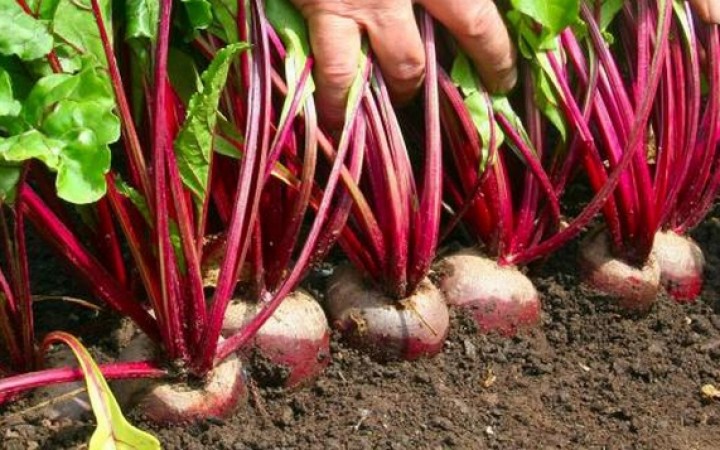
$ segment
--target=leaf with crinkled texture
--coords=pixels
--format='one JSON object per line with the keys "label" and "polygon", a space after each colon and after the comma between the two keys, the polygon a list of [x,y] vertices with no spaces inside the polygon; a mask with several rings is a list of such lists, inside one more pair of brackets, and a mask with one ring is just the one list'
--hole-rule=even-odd
{"label": "leaf with crinkled texture", "polygon": [[102,197],[106,191],[105,175],[110,169],[110,145],[120,138],[120,122],[114,111],[115,103],[101,69],[89,67],[77,74],[53,74],[40,79],[27,96],[20,114],[27,129],[20,133],[0,140],[0,160],[18,163],[31,159],[39,159],[51,170],[57,172],[56,187],[59,196],[68,201],[79,204],[91,203]]}
{"label": "leaf with crinkled texture", "polygon": [[188,106],[187,117],[181,129],[175,142],[175,149],[179,169],[183,182],[192,193],[199,204],[203,202],[206,194],[210,161],[212,154],[214,133],[218,115],[218,103],[227,78],[229,69],[234,57],[241,52],[249,48],[244,42],[230,45],[219,51],[209,66],[201,76],[202,88],[191,99]]}
{"label": "leaf with crinkled texture", "polygon": [[0,202],[10,203],[14,202],[23,162],[33,158],[41,161],[52,170],[56,170],[60,162],[60,155],[65,143],[56,140],[50,139],[36,130],[32,130],[25,133],[5,138],[0,137]]}
{"label": "leaf with crinkled texture", "polygon": [[103,197],[106,192],[105,174],[110,170],[110,149],[105,145],[99,144],[93,132],[88,129],[82,129],[74,134],[62,153],[61,164],[58,168],[58,174],[56,180],[56,188],[59,196],[69,202],[79,204],[93,203]]}
{"label": "leaf with crinkled texture", "polygon": [[20,163],[32,159],[36,159],[42,162],[49,168],[53,170],[57,170],[60,164],[60,155],[65,147],[65,143],[59,140],[50,138],[36,130],[30,130],[28,132],[6,138],[0,138],[0,160],[13,163]]}
{"label": "leaf with crinkled texture", "polygon": [[[29,57],[27,53],[14,49],[9,56],[0,56],[0,140],[0,163],[6,168],[21,167],[26,160],[37,159],[58,175],[55,179],[57,193],[62,198],[76,204],[90,203],[98,200],[106,191],[105,175],[110,167],[110,145],[120,138],[120,122],[115,113],[115,100],[106,68],[107,63],[90,0],[29,0],[28,5],[41,21],[21,11],[22,15],[3,14],[3,10],[20,8],[15,0],[0,0],[0,53],[8,53],[8,39],[19,40],[28,34],[14,28],[37,22],[38,30],[57,36],[57,44],[54,48],[63,72],[52,74],[46,58],[22,62]],[[108,32],[112,36],[111,0],[98,0]],[[1,195],[10,199],[14,190],[11,182],[17,178],[11,176],[3,186]],[[10,18],[15,21],[12,28],[1,24]],[[39,56],[45,56],[52,47],[52,40]],[[39,42],[43,41],[39,35],[32,38]],[[11,174],[14,169],[6,169]]]}
{"label": "leaf with crinkled texture", "polygon": [[[75,128],[92,128],[100,138],[100,142],[106,144],[116,141],[119,137],[119,120],[114,114],[110,114],[114,109],[114,100],[101,70],[92,68],[88,68],[75,75],[64,74],[52,75],[45,77],[39,81],[30,93],[24,104],[24,116],[29,123],[38,128],[44,129],[53,135],[62,135]],[[67,116],[63,118],[58,116]]]}
{"label": "leaf with crinkled texture", "polygon": [[78,204],[90,203],[96,201],[106,193],[106,185],[104,177],[110,167],[110,149],[106,146],[98,145],[94,133],[88,129],[80,129],[65,136],[61,139],[56,139],[43,134],[37,130],[31,130],[23,134],[5,138],[0,138],[0,161],[7,163],[20,163],[32,159],[37,159],[50,169],[57,172],[56,187],[59,196],[67,201]]}
{"label": "leaf with crinkled texture", "polygon": [[15,0],[0,0],[0,54],[9,55],[16,55],[24,60],[32,60],[40,58],[48,54],[52,50],[53,39],[46,27],[42,22],[27,14],[23,10]]}
{"label": "leaf with crinkled texture", "polygon": [[77,87],[80,78],[71,74],[53,74],[44,77],[37,82],[25,100],[23,107],[23,115],[26,121],[31,125],[40,126],[47,107],[54,107],[54,104],[63,99],[70,97]]}
{"label": "leaf with crinkled texture", "polygon": [[[107,63],[96,21],[92,12],[90,0],[61,1],[55,10],[51,23],[53,32],[62,38],[61,40],[66,43],[67,58],[76,66],[80,65],[77,60],[90,57],[96,64],[106,67]],[[108,34],[112,39],[112,2],[108,0],[98,0]],[[67,64],[63,63],[63,69],[68,70]]]}

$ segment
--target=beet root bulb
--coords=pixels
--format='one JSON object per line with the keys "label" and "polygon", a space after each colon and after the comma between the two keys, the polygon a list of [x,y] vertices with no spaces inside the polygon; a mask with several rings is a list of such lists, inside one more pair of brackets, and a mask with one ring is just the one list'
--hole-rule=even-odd
{"label": "beet root bulb", "polygon": [[672,298],[679,303],[691,303],[701,294],[703,283],[703,274],[705,259],[702,251],[695,241],[688,237],[679,235],[671,231],[659,232],[655,235],[653,252],[661,270],[661,284]]}
{"label": "beet root bulb", "polygon": [[[246,397],[247,393],[242,363],[236,355],[232,355],[215,366],[204,379],[179,382],[171,380],[155,380],[143,379],[118,381],[114,383],[118,399],[137,408],[147,418],[155,423],[166,424],[177,424],[194,422],[211,417],[224,417],[232,413],[240,400]],[[138,334],[120,354],[119,361],[131,361],[157,359],[158,353],[157,346],[145,334]]]}
{"label": "beet root bulb", "polygon": [[345,265],[336,269],[329,282],[326,298],[328,315],[333,328],[337,329],[350,345],[363,351],[378,360],[413,360],[423,357],[429,357],[439,353],[442,349],[449,330],[449,312],[440,292],[428,279],[424,279],[413,294],[401,300],[392,299],[365,281],[360,274],[352,266]]}
{"label": "beet root bulb", "polygon": [[660,268],[655,257],[651,254],[645,264],[639,268],[613,256],[611,252],[609,238],[606,232],[597,232],[585,239],[581,245],[579,259],[580,267],[586,284],[599,291],[616,299],[620,307],[628,312],[635,313],[646,313],[651,308],[655,301],[660,287]]}
{"label": "beet root bulb", "polygon": [[[293,388],[309,384],[319,376],[330,361],[330,331],[325,313],[315,299],[306,292],[299,290],[287,296],[275,312],[260,329],[244,352],[253,361],[253,371],[258,374],[259,381],[271,385]],[[228,307],[223,326],[223,335],[227,337],[237,332],[259,312],[261,306],[242,300],[236,300]]]}
{"label": "beet root bulb", "polygon": [[439,266],[441,277],[440,287],[448,304],[466,311],[472,315],[480,333],[497,333],[504,336],[512,336],[521,330],[533,327],[540,322],[541,303],[538,294],[531,281],[515,267],[504,267],[472,250],[466,250],[443,259]]}

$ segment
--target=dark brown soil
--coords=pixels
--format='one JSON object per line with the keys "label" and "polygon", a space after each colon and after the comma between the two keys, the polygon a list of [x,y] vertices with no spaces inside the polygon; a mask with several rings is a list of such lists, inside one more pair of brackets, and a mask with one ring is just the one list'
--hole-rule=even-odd
{"label": "dark brown soil", "polygon": [[[676,305],[663,296],[646,318],[625,318],[604,298],[579,286],[574,257],[577,248],[570,247],[530,274],[545,301],[542,326],[529,334],[509,340],[494,336],[477,336],[471,321],[455,315],[444,354],[430,360],[411,363],[377,364],[339,344],[333,344],[333,362],[315,386],[298,392],[258,388],[234,417],[181,427],[157,428],[130,414],[139,426],[151,429],[168,449],[381,448],[465,448],[720,449],[720,400],[705,400],[700,390],[706,383],[720,387],[720,320],[720,304],[720,219],[709,219],[694,235],[706,252],[708,262],[706,287],[701,302],[687,306]],[[74,422],[64,428],[36,419],[12,419],[0,427],[0,445],[6,449],[74,448],[86,442],[93,428],[91,422]]]}

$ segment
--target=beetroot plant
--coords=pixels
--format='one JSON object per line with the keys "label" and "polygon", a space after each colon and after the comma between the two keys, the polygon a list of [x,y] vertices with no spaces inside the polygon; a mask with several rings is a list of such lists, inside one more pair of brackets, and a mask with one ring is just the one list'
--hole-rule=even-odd
{"label": "beetroot plant", "polygon": [[[110,223],[117,224],[130,257],[119,262],[133,277],[125,286],[76,235],[73,222],[67,221],[49,204],[51,199],[28,190],[27,213],[45,239],[64,256],[76,273],[93,285],[96,295],[109,306],[132,319],[141,331],[120,358],[129,362],[101,368],[107,377],[120,378],[165,374],[169,381],[125,383],[125,397],[133,397],[152,420],[182,421],[229,412],[244,391],[243,367],[235,352],[249,342],[295,288],[314,260],[333,243],[335,229],[343,227],[348,194],[336,196],[345,158],[357,162],[364,147],[354,137],[354,106],[349,107],[349,120],[336,148],[319,132],[312,96],[311,66],[303,24],[287,2],[272,2],[273,25],[265,15],[265,6],[259,1],[232,3],[216,2],[215,21],[186,24],[187,19],[197,19],[186,4],[163,0],[156,11],[149,5],[134,4],[126,12],[129,47],[118,44],[106,4],[92,0],[87,11],[96,27],[102,59],[98,59],[109,76],[110,105],[104,104],[110,114],[117,112],[122,140],[117,169],[99,177],[106,184]],[[180,34],[194,36],[200,55],[198,65],[205,68],[189,93],[168,72],[168,63],[183,50],[171,50],[171,21],[181,24]],[[296,330],[277,339],[266,333],[271,346],[294,347],[289,356],[292,364],[307,364],[309,351],[322,351],[328,340],[324,318],[312,301],[305,299],[299,308],[314,308],[315,321],[295,325],[319,328],[308,333],[312,342],[299,342],[306,336]],[[77,378],[75,369],[56,369],[1,380],[0,393]],[[225,315],[236,293],[252,303],[252,312],[230,324]],[[204,289],[203,265],[219,254],[216,277],[211,289]],[[325,149],[324,177],[316,176],[318,147]],[[290,383],[296,383],[320,370],[312,367],[309,373],[293,374]],[[129,55],[131,65],[119,64],[118,54]],[[52,106],[59,109],[57,97],[48,96]],[[115,368],[131,367],[134,371],[123,372]],[[304,221],[312,208],[314,218]]]}
{"label": "beetroot plant", "polygon": [[[669,54],[663,73],[658,99],[651,123],[656,133],[656,155],[650,155],[650,164],[654,163],[655,212],[660,230],[655,236],[653,252],[661,270],[661,283],[672,297],[681,302],[692,301],[698,296],[702,288],[704,261],[702,249],[686,234],[704,218],[717,196],[719,183],[717,172],[720,124],[720,45],[717,27],[697,23],[684,4],[675,4]],[[701,63],[701,54],[705,54],[705,63]]]}
{"label": "beetroot plant", "polygon": [[[606,27],[623,2],[611,2],[598,9],[598,15],[588,14],[590,6],[571,1],[555,11],[537,11],[530,2],[517,1],[508,15],[514,25],[524,59],[521,63],[524,99],[518,102],[524,120],[520,120],[507,99],[489,97],[461,56],[457,58],[451,75],[443,77],[446,108],[443,118],[446,127],[457,131],[449,146],[453,162],[447,185],[449,201],[470,232],[482,243],[486,253],[496,258],[496,262],[483,260],[473,251],[447,258],[442,271],[447,274],[443,287],[449,302],[472,309],[481,330],[512,334],[520,327],[537,321],[539,309],[537,295],[529,281],[511,268],[547,256],[579,234],[600,210],[617,220],[643,221],[652,219],[631,214],[620,219],[618,193],[635,170],[629,165],[636,164],[638,149],[645,141],[647,125],[667,53],[663,45],[645,48],[643,63],[637,67],[644,87],[635,90],[633,109],[617,108],[611,110],[623,124],[622,134],[604,128],[609,122],[607,109],[598,93],[601,82],[613,83],[604,73],[600,55],[609,55],[600,25]],[[569,183],[582,166],[595,195],[572,220],[562,215],[561,200]],[[645,4],[636,8],[653,12],[644,18],[643,33],[654,42],[665,42],[672,11],[670,2],[657,2],[656,6]],[[565,47],[566,37],[577,35],[586,37],[592,63],[583,58],[583,72],[569,62],[578,55]],[[640,291],[637,274],[616,285],[632,292]],[[608,96],[618,95],[614,83],[605,86]],[[596,248],[583,253],[595,259],[601,255]],[[606,268],[605,264],[598,262],[595,266]],[[451,83],[459,85],[459,93]]]}
{"label": "beetroot plant", "polygon": [[[602,180],[606,171],[618,166],[628,153],[632,154],[631,166],[622,175],[611,201],[604,208],[605,228],[590,235],[581,252],[581,261],[589,283],[620,298],[622,307],[632,310],[646,311],[658,293],[661,270],[655,255],[659,255],[665,267],[665,280],[671,294],[679,298],[692,298],[699,293],[702,266],[698,249],[689,244],[665,248],[672,235],[661,234],[654,253],[655,234],[663,230],[674,230],[682,235],[705,215],[718,190],[711,176],[717,145],[717,32],[714,26],[704,26],[698,31],[688,4],[681,2],[638,2],[634,5],[623,4],[616,20],[611,22],[604,17],[602,8],[589,3],[582,6],[582,16],[588,26],[584,43],[569,31],[561,37],[568,61],[566,68],[556,59],[549,60],[555,73],[575,73],[576,82],[565,87],[566,99],[572,99],[572,90],[590,93],[595,97],[586,122],[596,135],[598,157],[585,161],[585,171],[590,179]],[[613,47],[608,46],[603,34],[604,23],[617,39]],[[642,99],[652,93],[653,102],[650,114],[646,114]],[[630,124],[645,121],[637,137]],[[706,69],[701,68],[700,49],[706,49]],[[567,101],[571,110],[579,109],[582,100]],[[691,172],[692,167],[700,167],[697,179]],[[702,92],[703,80],[709,88],[706,94]],[[601,181],[593,183],[594,190],[602,187]]]}
{"label": "beetroot plant", "polygon": [[435,354],[441,350],[449,328],[449,316],[440,292],[427,277],[434,257],[439,236],[442,170],[441,140],[434,24],[427,14],[422,13],[419,20],[428,64],[422,97],[424,122],[418,124],[407,117],[404,131],[402,120],[394,112],[382,75],[369,59],[370,85],[358,94],[362,100],[358,114],[363,122],[367,151],[362,175],[351,190],[355,202],[346,226],[342,231],[338,242],[352,264],[338,268],[329,282],[327,293],[327,309],[332,325],[339,329],[348,341],[381,359],[393,358],[412,359]]}
{"label": "beetroot plant", "polygon": [[[113,111],[112,89],[99,61],[97,32],[88,31],[88,26],[95,27],[92,17],[74,4],[29,4],[23,1],[0,2],[3,31],[0,35],[0,193],[3,261],[0,277],[1,298],[0,317],[3,353],[0,357],[5,375],[22,373],[39,367],[41,359],[34,337],[33,310],[25,240],[25,224],[27,219],[34,221],[38,197],[33,188],[45,191],[54,206],[60,198],[76,205],[97,201],[105,191],[104,173],[108,170],[110,145],[119,138],[119,122]],[[93,227],[81,226],[93,242],[105,250],[106,262],[116,260],[120,247],[112,247],[102,236],[114,236],[111,222],[100,220]],[[97,273],[98,290],[110,289],[124,296],[120,272],[115,280],[100,262],[95,261],[101,270]],[[138,304],[127,311],[142,320],[145,313]],[[108,374],[124,369],[132,372],[140,367],[107,367]],[[158,369],[145,367],[146,375],[158,375]],[[71,240],[65,243],[71,255],[76,242]],[[60,370],[56,376],[67,376],[69,372]],[[47,203],[42,203],[47,212],[51,210]],[[51,22],[52,31],[46,25],[46,20]],[[98,210],[108,205],[100,203]],[[30,163],[35,159],[43,164]]]}

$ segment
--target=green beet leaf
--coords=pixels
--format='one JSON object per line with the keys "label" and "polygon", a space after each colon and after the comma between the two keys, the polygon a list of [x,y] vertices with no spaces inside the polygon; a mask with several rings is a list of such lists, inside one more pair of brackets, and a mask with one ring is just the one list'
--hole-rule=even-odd
{"label": "green beet leaf", "polygon": [[32,88],[35,82],[31,75],[26,69],[22,61],[16,56],[8,56],[0,55],[0,69],[8,75],[10,81],[13,97],[22,103]]}
{"label": "green beet leaf", "polygon": [[211,3],[207,0],[181,0],[181,2],[176,2],[176,6],[175,10],[178,14],[174,17],[179,31],[180,29],[186,40],[190,41],[196,37],[200,30],[204,30],[210,27],[213,23],[213,13]]}
{"label": "green beet leaf", "polygon": [[67,1],[65,0],[30,0],[27,2],[31,11],[35,12],[36,16],[40,19],[46,20],[50,20],[52,19],[57,8],[61,1]]}
{"label": "green beet leaf", "polygon": [[205,29],[210,25],[213,19],[212,8],[210,2],[207,0],[182,0],[187,15],[194,30],[195,29]]}
{"label": "green beet leaf", "polygon": [[70,135],[71,139],[62,154],[61,163],[57,170],[56,187],[59,196],[69,202],[79,204],[92,203],[103,197],[106,191],[105,174],[110,170],[110,149],[105,145],[99,144],[95,134],[90,129],[83,129]]}
{"label": "green beet leaf", "polygon": [[511,0],[512,7],[507,14],[508,21],[515,33],[518,43],[518,47],[522,55],[528,59],[532,59],[535,53],[556,48],[556,39],[561,32],[568,27],[575,26],[582,23],[579,17],[579,0],[552,0],[540,2],[533,0]]}
{"label": "green beet leaf", "polygon": [[561,111],[559,96],[561,96],[561,91],[558,85],[546,54],[539,54],[537,58],[537,63],[532,65],[537,85],[535,91],[535,103],[542,112],[559,132],[563,141],[566,141],[568,133],[565,116]]}
{"label": "green beet leaf", "polygon": [[[106,69],[107,64],[90,0],[30,0],[27,5],[39,18],[26,14],[15,0],[0,0],[0,165],[4,177],[0,187],[0,196],[6,201],[12,201],[20,169],[27,160],[40,160],[47,168],[56,173],[56,190],[61,198],[77,204],[96,202],[106,191],[105,176],[110,167],[110,145],[120,138],[120,122],[115,113],[115,100]],[[45,57],[53,48],[52,34],[57,37],[54,48],[63,72],[53,74]],[[106,25],[111,27],[111,0],[98,0]]]}
{"label": "green beet leaf", "polygon": [[34,60],[45,56],[51,51],[53,44],[53,39],[47,29],[45,24],[24,12],[15,0],[0,0],[0,54],[9,55],[16,55],[24,60]]}
{"label": "green beet leaf", "polygon": [[0,139],[0,158],[6,163],[20,163],[32,159],[37,159],[44,163],[50,169],[57,170],[60,164],[61,154],[65,147],[65,142],[50,138],[36,130],[31,130],[22,134]]}
{"label": "green beet leaf", "polygon": [[17,116],[20,112],[22,106],[14,97],[10,74],[0,67],[0,116]]}
{"label": "green beet leaf", "polygon": [[450,75],[454,83],[461,91],[464,96],[464,102],[483,144],[483,153],[479,169],[484,170],[489,161],[490,151],[489,145],[494,134],[496,150],[504,142],[504,135],[501,129],[492,116],[492,104],[491,99],[482,85],[474,68],[468,57],[460,51],[454,61]]}
{"label": "green beet leaf", "polygon": [[175,148],[179,170],[183,181],[186,186],[194,195],[198,203],[202,204],[206,194],[210,161],[213,148],[213,136],[218,118],[218,103],[227,78],[228,72],[235,56],[250,47],[243,42],[230,45],[219,51],[209,66],[201,76],[201,89],[193,95],[188,105],[187,116],[175,142]]}
{"label": "green beet leaf", "polygon": [[532,0],[510,0],[514,9],[534,20],[551,33],[557,35],[567,27],[577,22],[579,11],[579,0],[546,0],[542,1]]}
{"label": "green beet leaf", "polygon": [[236,19],[237,15],[237,6],[238,2],[235,0],[210,0],[212,7],[214,19],[210,27],[210,31],[222,39],[225,43],[235,43],[239,41]]}
{"label": "green beet leaf", "polygon": [[[567,126],[560,109],[558,100],[559,92],[553,72],[549,67],[547,56],[550,52],[554,52],[557,59],[562,60],[562,56],[557,50],[558,46],[559,34],[567,28],[572,26],[577,31],[581,31],[584,24],[579,17],[580,0],[555,0],[540,2],[529,0],[511,0],[512,9],[508,14],[508,19],[511,24],[516,36],[520,52],[526,59],[530,60],[536,85],[534,100],[537,106],[559,132],[563,141],[567,138],[568,133]],[[610,0],[603,2],[604,14],[610,17],[617,13],[617,0]]]}
{"label": "green beet leaf", "polygon": [[617,15],[621,11],[624,4],[624,0],[604,0],[601,5],[600,20],[600,30],[606,30]]}
{"label": "green beet leaf", "polygon": [[[96,21],[92,12],[90,0],[75,0],[71,1],[61,1],[55,9],[51,24],[53,32],[62,39],[57,39],[67,44],[64,48],[61,63],[65,71],[70,71],[86,64],[80,64],[80,60],[89,58],[97,65],[106,67],[107,63]],[[103,18],[110,38],[112,38],[112,2],[108,0],[99,0]]]}
{"label": "green beet leaf", "polygon": [[153,223],[146,199],[139,191],[123,180],[120,176],[116,175],[114,181],[115,188],[119,194],[127,198],[138,210],[148,225]]}
{"label": "green beet leaf", "polygon": [[102,197],[106,191],[105,175],[110,169],[110,145],[120,138],[120,122],[114,112],[114,101],[106,79],[101,69],[89,67],[76,74],[53,74],[39,80],[26,98],[20,114],[25,130],[7,138],[0,138],[0,161],[19,164],[30,159],[40,160],[51,170],[57,172],[56,186],[59,196],[68,201],[79,204],[91,203]]}
{"label": "green beet leaf", "polygon": [[20,180],[22,169],[15,165],[7,165],[0,162],[0,204],[11,204],[15,201],[17,190],[17,186]]}
{"label": "green beet leaf", "polygon": [[60,162],[60,154],[64,146],[62,142],[48,138],[34,129],[25,133],[7,138],[0,137],[0,189],[0,200],[9,203],[14,201],[22,167],[22,162],[31,159],[38,159],[51,169],[57,169]]}
{"label": "green beet leaf", "polygon": [[179,49],[170,47],[169,51],[168,60],[168,74],[172,86],[177,94],[184,104],[188,104],[193,95],[200,90],[201,85],[201,81],[195,61],[191,54]]}
{"label": "green beet leaf", "polygon": [[[294,95],[295,89],[310,52],[309,37],[306,22],[298,10],[287,0],[267,0],[266,5],[266,12],[268,19],[279,34],[286,48],[285,73],[289,90],[283,112],[282,117],[286,114]],[[312,82],[310,79],[305,88],[304,96],[311,95],[313,88]]]}
{"label": "green beet leaf", "polygon": [[126,23],[125,36],[127,40],[138,39],[145,39],[151,41],[155,40],[159,18],[159,0],[127,0],[125,8],[125,16]]}

